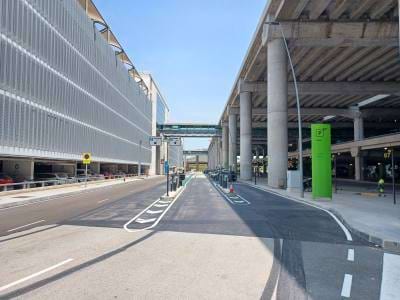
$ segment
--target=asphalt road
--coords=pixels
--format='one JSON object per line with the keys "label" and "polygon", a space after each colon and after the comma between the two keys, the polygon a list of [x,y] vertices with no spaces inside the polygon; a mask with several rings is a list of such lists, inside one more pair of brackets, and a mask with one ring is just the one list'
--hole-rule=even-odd
{"label": "asphalt road", "polygon": [[[74,222],[86,222],[87,226],[91,221],[87,219],[89,215],[94,216],[100,213],[103,214],[101,219],[95,222],[94,226],[102,226],[102,223],[107,222],[107,226],[121,227],[125,220],[129,220],[130,215],[124,217],[124,210],[129,214],[136,208],[140,210],[142,206],[148,204],[147,200],[153,200],[164,194],[165,190],[165,179],[162,177],[155,177],[155,178],[138,181],[91,190],[77,194],[62,196],[57,196],[49,201],[43,201],[21,206],[0,209],[0,236],[7,235],[48,224],[55,224],[59,225]],[[117,214],[121,217],[117,222],[113,217]],[[33,225],[26,226],[28,223]]]}
{"label": "asphalt road", "polygon": [[[226,198],[204,175],[199,175],[188,184],[185,191],[175,200],[156,200],[165,192],[163,179],[157,179],[128,184],[110,189],[9,210],[0,211],[0,275],[0,298],[43,299],[144,299],[342,299],[379,299],[382,273],[383,252],[349,232],[351,241],[337,222],[326,212],[239,183],[235,187],[238,197]],[[43,218],[47,221],[9,232],[14,226],[18,227]]]}

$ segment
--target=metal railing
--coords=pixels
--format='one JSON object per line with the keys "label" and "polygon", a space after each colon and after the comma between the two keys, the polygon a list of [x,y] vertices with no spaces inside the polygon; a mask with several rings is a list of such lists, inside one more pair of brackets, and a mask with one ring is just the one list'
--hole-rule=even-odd
{"label": "metal railing", "polygon": [[[15,183],[4,184],[0,184],[0,192],[9,191],[19,189],[37,188],[49,186],[64,185],[74,184],[81,183],[85,183],[86,179],[85,177],[71,177],[71,178],[52,180],[26,181]],[[105,176],[88,176],[87,182],[94,182],[105,181],[115,179],[121,179],[125,180],[127,178],[138,177],[138,174],[130,174],[120,175],[122,174],[116,175],[112,174]]]}

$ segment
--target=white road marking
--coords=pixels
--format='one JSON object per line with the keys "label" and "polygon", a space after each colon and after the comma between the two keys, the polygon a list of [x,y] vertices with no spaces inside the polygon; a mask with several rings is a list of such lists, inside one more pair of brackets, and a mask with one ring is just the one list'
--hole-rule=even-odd
{"label": "white road marking", "polygon": [[170,204],[156,204],[153,206],[161,208],[163,207],[166,207]]}
{"label": "white road marking", "polygon": [[158,202],[162,204],[167,204],[171,203],[171,201],[167,201],[161,200]]}
{"label": "white road marking", "polygon": [[185,191],[186,187],[192,179],[196,177],[197,176],[191,176],[189,179],[179,192],[171,202],[168,206],[164,211],[156,220],[152,225],[141,229],[136,229],[132,230],[128,228],[129,224],[130,224],[140,217],[143,214],[147,211],[153,206],[156,206],[156,204],[159,200],[159,199],[155,201],[147,207],[141,212],[126,223],[123,227],[126,231],[132,233],[147,230],[153,228],[158,225],[161,220],[168,211],[178,199],[184,191]]}
{"label": "white road marking", "polygon": [[6,231],[9,232],[16,231],[16,230],[26,227],[36,224],[43,222],[45,222],[45,220],[40,220],[35,222],[34,222],[21,226],[8,230]]}
{"label": "white road marking", "polygon": [[352,279],[352,275],[348,274],[345,274],[343,283],[342,287],[341,296],[343,297],[350,298],[351,293]]}
{"label": "white road marking", "polygon": [[159,214],[163,212],[163,210],[159,210],[155,211],[149,209],[149,210],[146,211],[146,213],[151,214]]}
{"label": "white road marking", "polygon": [[0,287],[0,292],[19,284],[29,280],[33,278],[41,275],[45,273],[55,269],[72,261],[74,259],[70,258],[50,267],[33,274],[18,280],[4,286]]}
{"label": "white road marking", "polygon": [[238,194],[237,195],[237,196],[249,205],[250,203],[251,205],[250,201],[249,201],[243,197]]}
{"label": "white road marking", "polygon": [[399,299],[400,291],[400,256],[392,254],[384,253],[383,260],[383,268],[381,286],[380,300],[392,300]]}
{"label": "white road marking", "polygon": [[102,203],[109,200],[107,197],[106,199],[105,199],[98,201],[98,203]]}
{"label": "white road marking", "polygon": [[[246,203],[246,205],[252,204],[250,202],[238,194],[235,195],[230,197],[225,194],[217,184],[213,183],[212,183],[215,187],[216,189],[220,190],[220,191],[225,199],[226,199],[232,204],[238,204],[243,205],[243,203]],[[234,200],[240,198],[242,200]],[[231,200],[232,198],[233,200],[233,201]]]}
{"label": "white road marking", "polygon": [[354,249],[348,249],[348,253],[347,258],[348,261],[354,261]]}
{"label": "white road marking", "polygon": [[156,218],[149,219],[145,219],[139,218],[134,221],[141,224],[151,223],[157,220],[156,219]]}
{"label": "white road marking", "polygon": [[274,194],[283,198],[289,199],[296,202],[309,206],[310,206],[323,211],[330,215],[337,223],[344,233],[348,241],[353,241],[350,231],[346,228],[343,224],[334,214],[329,211],[325,209],[309,203],[299,200],[289,196],[282,195],[276,192],[261,188],[257,186],[249,185],[250,186],[268,193]]}

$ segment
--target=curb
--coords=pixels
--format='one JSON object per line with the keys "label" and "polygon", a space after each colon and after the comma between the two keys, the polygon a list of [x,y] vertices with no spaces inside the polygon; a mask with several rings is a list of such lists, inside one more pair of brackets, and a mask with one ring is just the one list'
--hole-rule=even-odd
{"label": "curb", "polygon": [[[321,206],[317,203],[310,203],[301,199],[299,199],[289,195],[284,195],[277,192],[264,187],[256,186],[258,188],[265,191],[288,199],[293,201],[300,202],[310,205],[311,204],[323,209],[327,210],[332,213],[347,227],[356,235],[360,238],[376,245],[386,251],[393,253],[400,254],[400,242],[385,240],[381,238],[363,231],[357,229],[353,226],[348,223],[345,219],[336,209],[330,208],[326,208]],[[246,182],[241,181],[239,182],[250,186],[255,187],[254,185]]]}
{"label": "curb", "polygon": [[[9,208],[24,206],[37,203],[46,202],[50,200],[58,200],[58,199],[74,195],[79,193],[82,194],[88,193],[93,191],[97,191],[102,189],[109,188],[115,186],[121,185],[122,184],[126,184],[138,181],[139,180],[133,180],[131,181],[126,182],[120,181],[122,182],[117,182],[114,184],[106,186],[92,186],[90,189],[86,190],[81,190],[69,192],[61,193],[61,194],[39,197],[31,199],[22,199],[19,201],[14,201],[16,202],[2,204],[0,199],[0,209],[11,209]],[[142,178],[137,178],[140,179]]]}

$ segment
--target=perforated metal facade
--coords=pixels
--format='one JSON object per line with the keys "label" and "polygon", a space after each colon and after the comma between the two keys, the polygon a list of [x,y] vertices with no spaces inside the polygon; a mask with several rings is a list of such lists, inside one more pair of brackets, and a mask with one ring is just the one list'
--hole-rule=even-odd
{"label": "perforated metal facade", "polygon": [[135,163],[140,160],[143,164],[150,164],[151,103],[135,81],[129,76],[126,68],[116,56],[114,51],[98,32],[79,4],[74,0],[0,0],[0,154],[48,157],[63,159],[80,159],[81,152],[92,152],[94,160],[108,162]]}

